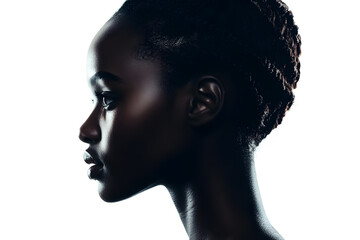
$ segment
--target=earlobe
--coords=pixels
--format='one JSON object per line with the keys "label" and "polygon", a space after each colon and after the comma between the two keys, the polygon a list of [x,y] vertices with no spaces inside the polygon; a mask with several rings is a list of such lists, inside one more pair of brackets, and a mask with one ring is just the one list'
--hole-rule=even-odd
{"label": "earlobe", "polygon": [[194,87],[194,91],[189,104],[188,119],[191,125],[196,126],[200,126],[210,122],[217,116],[223,107],[224,97],[225,92],[222,84],[220,80],[212,76],[205,76],[196,81]]}

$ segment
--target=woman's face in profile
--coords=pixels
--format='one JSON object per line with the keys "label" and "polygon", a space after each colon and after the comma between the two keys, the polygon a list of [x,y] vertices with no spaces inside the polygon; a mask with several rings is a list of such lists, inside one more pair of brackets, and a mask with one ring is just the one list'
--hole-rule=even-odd
{"label": "woman's face in profile", "polygon": [[91,90],[95,97],[93,110],[80,129],[80,139],[90,145],[84,155],[85,161],[94,165],[88,170],[89,177],[99,181],[99,195],[106,201],[118,201],[129,197],[158,183],[164,177],[170,160],[179,154],[185,145],[186,133],[184,129],[184,110],[180,107],[186,105],[181,103],[186,99],[178,97],[179,93],[169,97],[163,88],[160,68],[160,64],[155,61],[141,60],[135,55],[141,36],[125,24],[109,21],[99,32],[94,39],[88,52],[87,73]]}

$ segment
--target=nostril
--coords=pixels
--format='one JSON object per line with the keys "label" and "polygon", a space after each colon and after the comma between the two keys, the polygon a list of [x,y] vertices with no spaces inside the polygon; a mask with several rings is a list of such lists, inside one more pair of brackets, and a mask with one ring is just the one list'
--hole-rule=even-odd
{"label": "nostril", "polygon": [[86,143],[92,143],[92,140],[91,139],[80,132],[79,137],[80,140]]}

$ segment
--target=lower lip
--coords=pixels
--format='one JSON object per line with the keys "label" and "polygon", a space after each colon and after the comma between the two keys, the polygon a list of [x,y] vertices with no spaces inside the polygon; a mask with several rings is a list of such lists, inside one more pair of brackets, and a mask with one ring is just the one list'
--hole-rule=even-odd
{"label": "lower lip", "polygon": [[95,165],[91,166],[88,170],[88,176],[90,179],[99,180],[102,178],[103,174],[103,166],[99,165]]}

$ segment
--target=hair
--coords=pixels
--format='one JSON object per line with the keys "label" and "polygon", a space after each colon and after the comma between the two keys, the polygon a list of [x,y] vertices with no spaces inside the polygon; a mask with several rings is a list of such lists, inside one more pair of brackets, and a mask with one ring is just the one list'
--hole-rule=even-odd
{"label": "hair", "polygon": [[159,59],[166,66],[168,77],[168,85],[176,86],[193,75],[216,71],[231,73],[232,78],[238,86],[240,100],[236,104],[240,115],[239,124],[241,140],[257,145],[275,128],[281,123],[286,111],[290,108],[294,100],[293,90],[296,86],[300,76],[300,64],[299,60],[301,41],[297,27],[294,22],[292,13],[282,1],[278,0],[127,0],[113,18],[124,16],[140,27],[144,34],[144,39],[139,50],[142,57]]}

